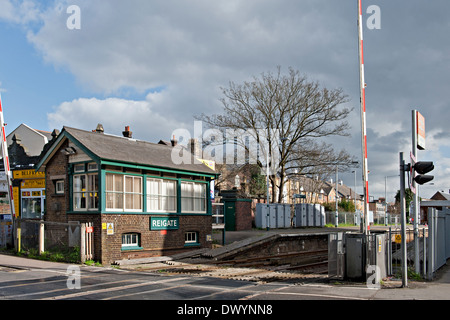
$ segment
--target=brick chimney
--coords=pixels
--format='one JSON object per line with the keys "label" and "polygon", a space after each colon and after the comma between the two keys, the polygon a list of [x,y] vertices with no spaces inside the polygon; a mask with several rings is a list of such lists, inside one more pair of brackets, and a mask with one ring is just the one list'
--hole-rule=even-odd
{"label": "brick chimney", "polygon": [[177,145],[177,140],[175,139],[175,135],[173,135],[173,137],[171,141],[171,143],[173,147]]}
{"label": "brick chimney", "polygon": [[99,123],[96,128],[95,131],[95,132],[100,133],[104,133],[104,129],[102,125],[102,124]]}
{"label": "brick chimney", "polygon": [[194,138],[195,139],[190,139],[188,143],[188,148],[191,153],[196,157],[198,158],[202,158],[202,151],[199,144],[198,140]]}
{"label": "brick chimney", "polygon": [[123,137],[132,138],[132,132],[130,130],[130,126],[125,126],[125,131],[122,132],[123,136]]}

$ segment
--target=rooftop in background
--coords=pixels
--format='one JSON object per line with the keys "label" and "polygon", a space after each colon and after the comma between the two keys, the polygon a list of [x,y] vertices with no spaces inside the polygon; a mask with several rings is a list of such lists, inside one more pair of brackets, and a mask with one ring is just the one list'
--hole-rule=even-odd
{"label": "rooftop in background", "polygon": [[20,144],[24,147],[26,152],[28,156],[39,156],[42,150],[44,145],[49,142],[52,138],[52,133],[50,132],[39,130],[34,129],[23,123],[22,123],[7,136],[7,143],[9,147],[13,142],[13,137],[16,136],[16,138],[20,140]]}

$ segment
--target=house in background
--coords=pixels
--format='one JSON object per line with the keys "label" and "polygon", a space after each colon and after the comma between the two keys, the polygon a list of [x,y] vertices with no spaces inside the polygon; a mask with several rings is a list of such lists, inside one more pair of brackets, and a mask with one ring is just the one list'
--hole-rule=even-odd
{"label": "house in background", "polygon": [[[432,207],[437,209],[438,210],[443,210],[443,207],[438,205],[434,206],[430,206],[429,204],[426,206],[421,206],[420,209],[420,214],[419,212],[420,219],[419,223],[422,224],[428,224],[428,208]],[[442,191],[438,191],[429,199],[427,200],[432,201],[450,201],[450,193],[446,193]]]}
{"label": "house in background", "polygon": [[31,157],[40,155],[44,147],[48,142],[52,140],[52,132],[45,131],[39,130],[34,129],[25,124],[20,124],[17,128],[12,131],[7,137],[7,143],[9,147],[12,144],[15,137],[20,139],[20,143],[24,148],[26,154]]}
{"label": "house in background", "polygon": [[[13,191],[15,211],[17,218],[35,219],[41,219],[45,210],[45,174],[42,172],[35,172],[35,165],[39,162],[39,157],[44,148],[58,135],[58,131],[50,132],[34,129],[25,124],[21,124],[7,136],[8,153],[10,160],[10,166],[13,176]],[[7,190],[1,189],[1,192],[6,194]]]}
{"label": "house in background", "polygon": [[210,248],[212,244],[212,227],[210,191],[211,180],[217,177],[216,172],[192,157],[190,163],[175,164],[172,158],[174,146],[154,143],[133,139],[128,126],[121,137],[105,133],[100,123],[94,131],[88,131],[64,127],[56,140],[42,156],[37,166],[38,172],[45,172],[46,182],[47,210],[44,219],[48,221],[60,222],[77,221],[81,223],[94,222],[94,258],[104,264],[110,264],[117,260],[166,255],[201,248]]}

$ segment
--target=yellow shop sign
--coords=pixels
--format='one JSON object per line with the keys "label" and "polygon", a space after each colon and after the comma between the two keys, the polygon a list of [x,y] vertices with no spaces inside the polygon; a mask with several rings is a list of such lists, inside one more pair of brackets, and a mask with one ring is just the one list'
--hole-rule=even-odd
{"label": "yellow shop sign", "polygon": [[21,187],[24,188],[45,188],[45,179],[33,179],[31,180],[25,180],[21,182]]}
{"label": "yellow shop sign", "polygon": [[34,170],[15,170],[17,171],[13,171],[13,178],[16,179],[40,179],[45,178],[45,173],[43,172],[37,172]]}

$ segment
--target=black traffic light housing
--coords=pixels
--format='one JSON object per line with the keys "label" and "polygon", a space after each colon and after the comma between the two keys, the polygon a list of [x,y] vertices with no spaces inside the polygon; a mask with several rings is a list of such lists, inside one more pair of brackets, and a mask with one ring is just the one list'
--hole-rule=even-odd
{"label": "black traffic light housing", "polygon": [[429,161],[420,161],[415,163],[412,167],[413,168],[413,172],[416,172],[420,174],[416,176],[415,175],[414,180],[415,182],[421,185],[428,182],[432,181],[435,177],[431,175],[424,175],[427,173],[433,170],[434,166],[433,162]]}

